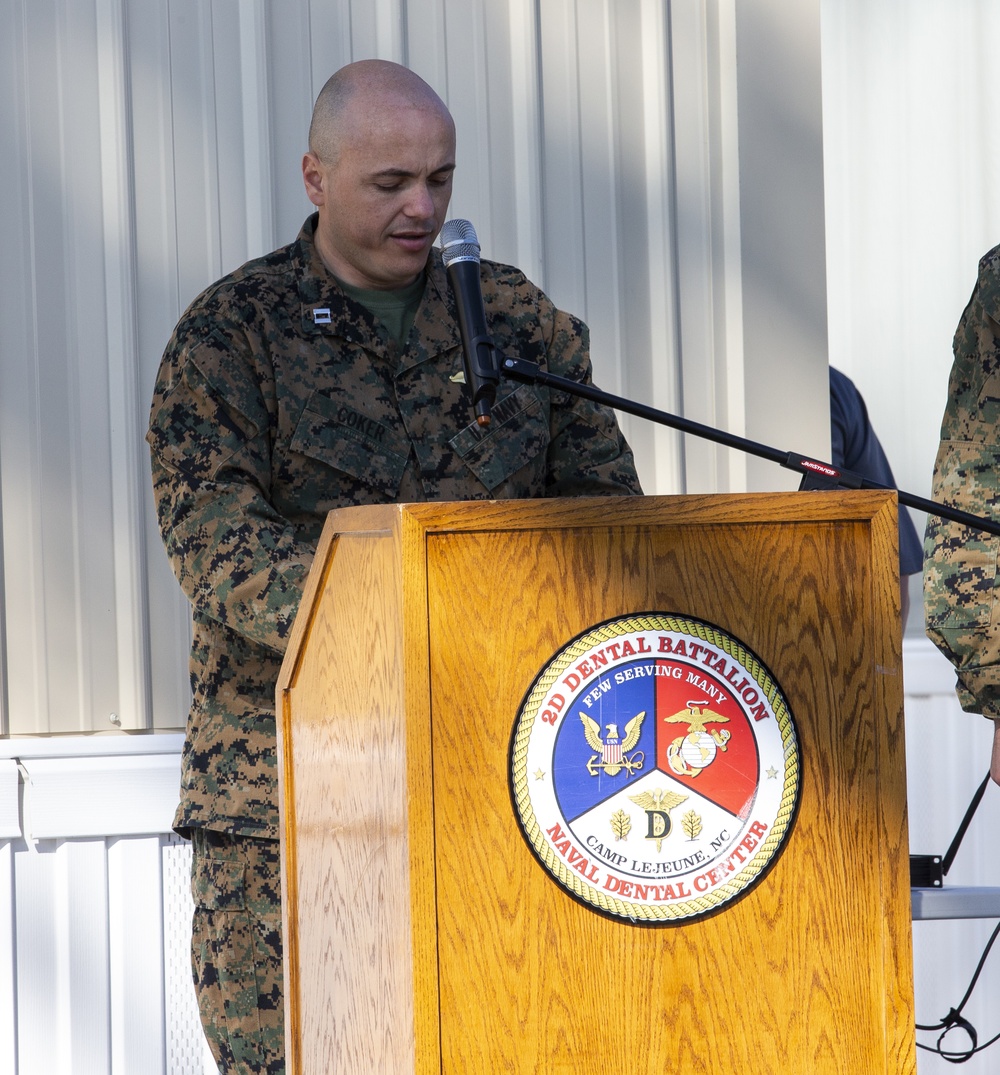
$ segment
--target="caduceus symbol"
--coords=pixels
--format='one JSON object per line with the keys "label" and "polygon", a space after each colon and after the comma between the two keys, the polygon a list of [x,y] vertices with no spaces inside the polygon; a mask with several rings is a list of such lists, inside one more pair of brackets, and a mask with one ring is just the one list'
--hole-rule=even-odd
{"label": "caduceus symbol", "polygon": [[607,735],[602,739],[600,724],[582,712],[579,713],[587,742],[596,753],[586,762],[589,774],[595,777],[602,768],[608,776],[614,777],[624,768],[629,776],[635,771],[641,769],[644,761],[644,753],[640,750],[631,755],[627,754],[638,742],[646,712],[642,711],[626,723],[624,739],[620,737],[617,724],[613,723],[605,725]]}
{"label": "caduceus symbol", "polygon": [[647,839],[656,841],[656,851],[660,853],[663,841],[669,834],[672,827],[669,811],[684,802],[689,797],[670,790],[657,788],[651,792],[647,791],[628,797],[646,812],[648,821]]}

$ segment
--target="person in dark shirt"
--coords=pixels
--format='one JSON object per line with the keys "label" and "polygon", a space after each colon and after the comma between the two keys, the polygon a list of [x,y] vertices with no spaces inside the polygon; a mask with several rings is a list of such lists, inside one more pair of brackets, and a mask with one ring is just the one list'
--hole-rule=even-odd
{"label": "person in dark shirt", "polygon": [[[888,487],[895,488],[896,484],[889,462],[871,424],[863,397],[850,378],[832,366],[829,371],[831,431],[831,462],[836,466],[854,472]],[[905,626],[909,605],[907,577],[921,572],[923,555],[922,544],[906,507],[899,505],[899,547],[902,621]]]}

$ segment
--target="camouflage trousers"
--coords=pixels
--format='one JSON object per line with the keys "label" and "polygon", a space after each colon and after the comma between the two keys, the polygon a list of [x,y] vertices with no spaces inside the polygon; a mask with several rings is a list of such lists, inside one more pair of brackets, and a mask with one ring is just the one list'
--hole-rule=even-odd
{"label": "camouflage trousers", "polygon": [[192,968],[202,1025],[220,1071],[229,1075],[284,1075],[283,995],[279,841],[238,836],[207,830],[192,830],[192,890],[195,904],[192,932]]}

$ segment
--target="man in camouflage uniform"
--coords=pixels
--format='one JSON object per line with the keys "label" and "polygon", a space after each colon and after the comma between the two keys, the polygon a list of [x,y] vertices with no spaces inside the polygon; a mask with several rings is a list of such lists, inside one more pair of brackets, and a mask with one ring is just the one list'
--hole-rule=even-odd
{"label": "man in camouflage uniform", "polygon": [[[366,60],[334,74],[317,100],[303,172],[307,193],[317,209],[293,244],[248,264],[206,290],[185,312],[166,350],[155,388],[148,438],[160,528],[174,569],[193,606],[192,702],[182,766],[182,790],[174,827],[192,837],[194,902],[193,966],[203,1024],[222,1071],[275,1073],[284,1071],[275,711],[274,685],[325,515],[331,508],[362,503],[640,493],[631,455],[611,412],[573,397],[534,387],[502,385],[487,428],[476,426],[465,378],[455,303],[434,241],[445,218],[454,166],[454,126],[445,106],[424,82],[399,65]],[[484,262],[480,270],[488,324],[499,353],[518,355],[575,380],[590,381],[587,330],[511,267]]]}
{"label": "man in camouflage uniform", "polygon": [[[932,498],[980,516],[1000,519],[1000,261],[999,246],[980,260],[977,284],[956,330],[948,397],[934,473]],[[1000,783],[1000,616],[995,608],[998,581],[996,571],[998,538],[931,515],[928,520],[924,545],[924,594],[927,634],[956,667],[958,696],[964,710],[982,714],[994,721],[994,742],[991,770],[994,781]]]}

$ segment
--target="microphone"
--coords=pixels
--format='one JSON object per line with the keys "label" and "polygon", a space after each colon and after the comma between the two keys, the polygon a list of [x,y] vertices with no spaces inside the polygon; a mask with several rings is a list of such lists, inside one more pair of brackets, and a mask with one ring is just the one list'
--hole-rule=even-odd
{"label": "microphone", "polygon": [[474,227],[468,220],[454,219],[445,222],[441,234],[442,256],[457,306],[459,326],[463,349],[466,379],[472,391],[476,422],[483,428],[491,422],[491,409],[499,382],[499,373],[494,345],[488,333],[480,279],[480,247]]}

